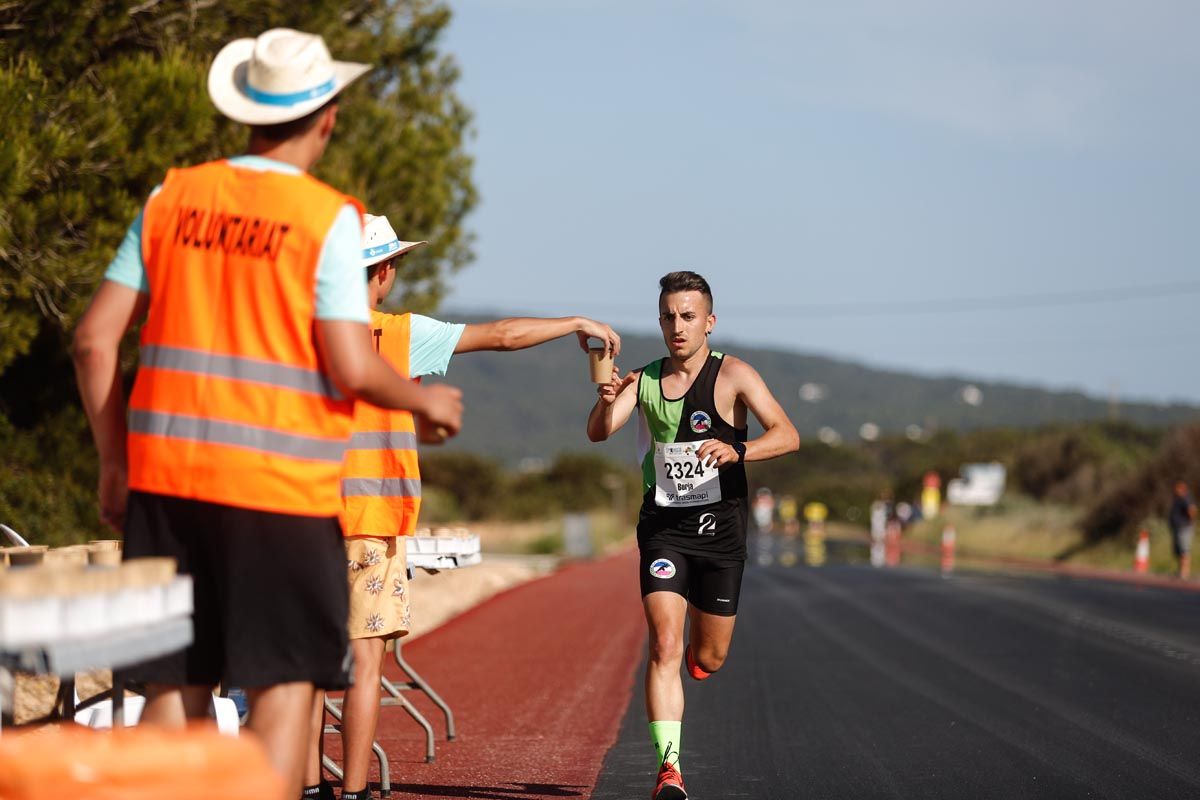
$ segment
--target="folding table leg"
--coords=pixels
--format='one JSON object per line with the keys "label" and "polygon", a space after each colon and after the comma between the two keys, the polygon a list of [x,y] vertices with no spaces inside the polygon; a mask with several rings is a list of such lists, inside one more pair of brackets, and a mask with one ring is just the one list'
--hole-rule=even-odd
{"label": "folding table leg", "polygon": [[426,736],[426,763],[432,763],[435,759],[434,732],[432,726],[420,711],[401,695],[401,691],[385,677],[381,677],[381,686],[392,697],[388,698],[381,698],[381,704],[398,705],[404,710],[424,729]]}
{"label": "folding table leg", "polygon": [[430,699],[445,715],[447,730],[447,739],[452,742],[456,737],[456,730],[453,713],[449,706],[418,672],[403,659],[400,639],[395,639],[394,656],[396,663],[414,685],[427,695]]}
{"label": "folding table leg", "polygon": [[[380,787],[381,795],[385,797],[391,793],[389,762],[386,753],[377,741],[372,741],[372,749],[379,763],[380,775]],[[339,722],[343,721],[342,711],[337,704],[326,695],[324,702],[325,711],[332,716]],[[340,780],[344,777],[344,773],[329,756],[322,756],[322,765]],[[338,733],[338,728],[328,724],[323,727],[323,733]]]}

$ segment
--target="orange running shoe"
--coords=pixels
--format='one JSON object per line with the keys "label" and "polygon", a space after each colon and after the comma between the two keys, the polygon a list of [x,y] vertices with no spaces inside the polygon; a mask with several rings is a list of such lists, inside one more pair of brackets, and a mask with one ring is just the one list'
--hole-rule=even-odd
{"label": "orange running shoe", "polygon": [[656,787],[652,795],[652,800],[687,800],[687,794],[684,788],[682,776],[673,764],[664,761],[661,767],[658,776]]}

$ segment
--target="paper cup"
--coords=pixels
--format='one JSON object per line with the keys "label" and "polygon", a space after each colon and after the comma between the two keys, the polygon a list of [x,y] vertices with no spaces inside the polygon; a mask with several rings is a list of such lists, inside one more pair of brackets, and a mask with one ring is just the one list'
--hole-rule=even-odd
{"label": "paper cup", "polygon": [[41,564],[49,548],[44,545],[35,545],[24,547],[14,547],[8,548],[8,556],[10,565],[15,566],[29,566]]}
{"label": "paper cup", "polygon": [[613,373],[614,363],[612,352],[606,347],[590,347],[588,351],[588,357],[592,382],[596,384],[607,384],[611,382]]}
{"label": "paper cup", "polygon": [[88,563],[93,566],[114,567],[120,566],[122,559],[122,553],[117,550],[89,550],[88,555]]}
{"label": "paper cup", "polygon": [[54,548],[45,553],[43,563],[50,565],[68,567],[86,566],[88,562],[88,549],[84,546],[67,546]]}
{"label": "paper cup", "polygon": [[123,548],[123,540],[113,540],[92,540],[88,542],[87,546],[90,550],[97,551],[115,551],[120,552]]}

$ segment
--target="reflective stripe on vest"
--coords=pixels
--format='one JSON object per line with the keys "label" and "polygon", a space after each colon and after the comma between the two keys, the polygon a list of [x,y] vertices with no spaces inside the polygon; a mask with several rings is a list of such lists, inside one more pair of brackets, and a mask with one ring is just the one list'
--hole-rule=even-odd
{"label": "reflective stripe on vest", "polygon": [[141,335],[141,361],[129,405],[129,486],[138,490],[263,511],[310,516],[336,516],[341,510],[340,476],[352,424],[353,402],[337,392],[320,362],[313,333],[316,316],[316,275],[327,233],[347,203],[362,212],[360,204],[307,175],[245,169],[220,161],[171,172],[143,210],[142,256],[149,288],[149,311]]}
{"label": "reflective stripe on vest", "polygon": [[[411,413],[381,409],[359,401],[355,406],[354,431],[346,451],[342,477],[343,508],[341,520],[345,535],[395,536],[415,533],[421,502],[421,487],[414,420]],[[373,337],[380,355],[402,376],[410,377],[411,314],[391,315],[373,311],[371,317]]]}
{"label": "reflective stripe on vest", "polygon": [[346,448],[345,441],[321,439],[293,434],[271,429],[216,420],[157,412],[133,410],[129,413],[128,427],[131,432],[206,443],[225,445],[298,458],[341,464]]}
{"label": "reflective stripe on vest", "polygon": [[342,483],[343,496],[384,497],[398,497],[417,498],[421,497],[421,481],[407,478],[343,478]]}
{"label": "reflective stripe on vest", "polygon": [[291,389],[302,392],[321,395],[336,400],[345,399],[328,378],[318,370],[295,367],[263,360],[157,345],[145,345],[140,350],[140,364],[149,367],[216,376]]}

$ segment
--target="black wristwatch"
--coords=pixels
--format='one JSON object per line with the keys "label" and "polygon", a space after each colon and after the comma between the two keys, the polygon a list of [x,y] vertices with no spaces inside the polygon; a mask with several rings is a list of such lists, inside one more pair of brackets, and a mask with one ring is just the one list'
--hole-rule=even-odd
{"label": "black wristwatch", "polygon": [[737,454],[738,458],[738,464],[745,462],[746,446],[744,442],[734,441],[731,446]]}

